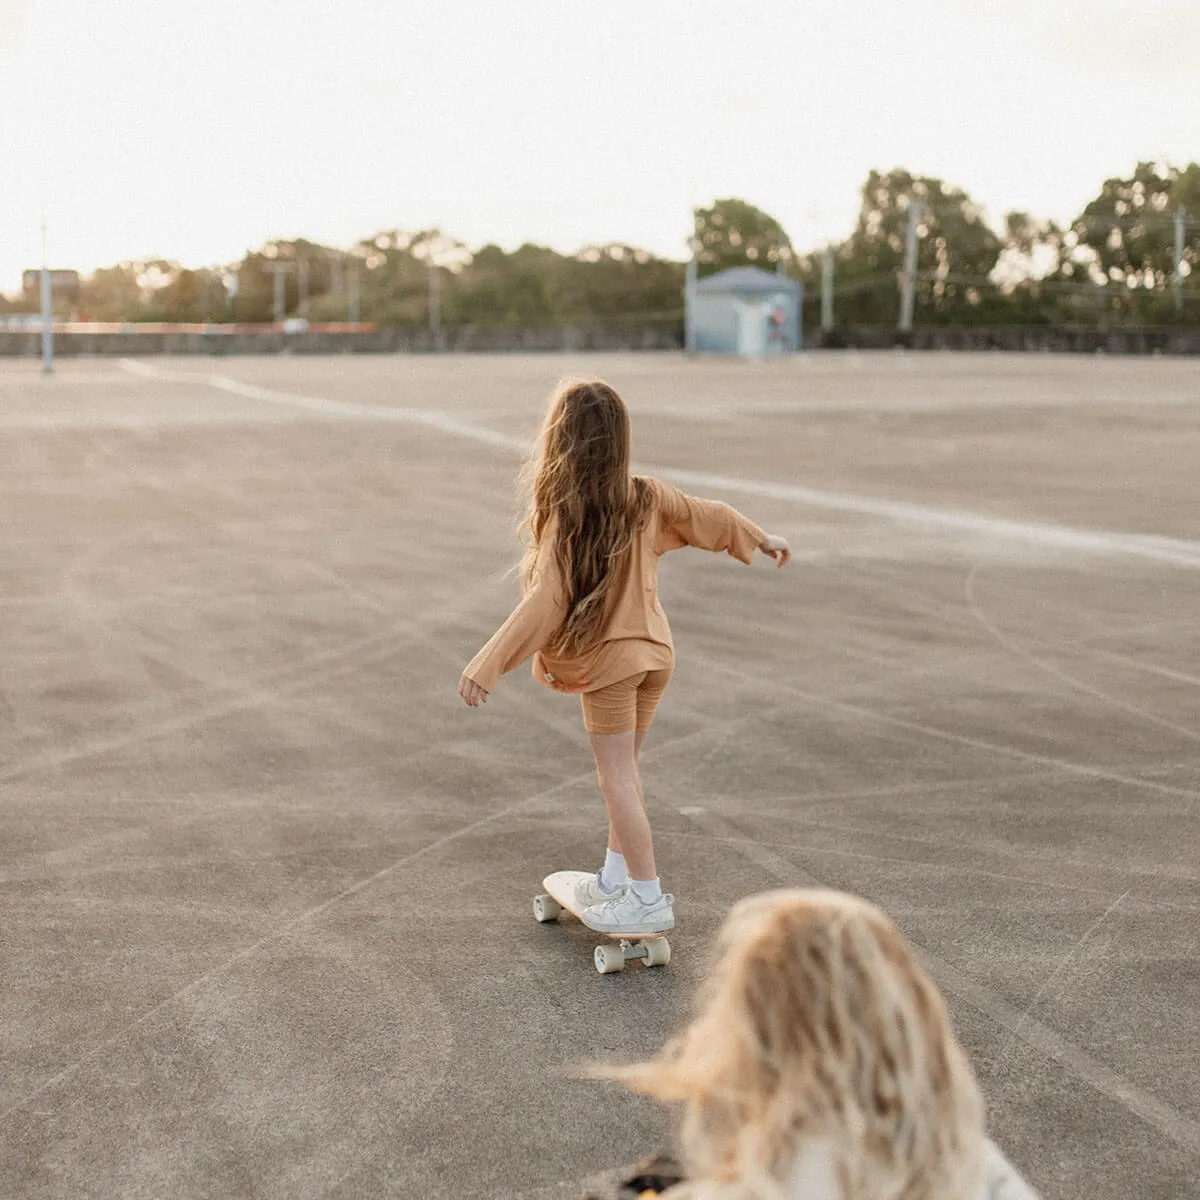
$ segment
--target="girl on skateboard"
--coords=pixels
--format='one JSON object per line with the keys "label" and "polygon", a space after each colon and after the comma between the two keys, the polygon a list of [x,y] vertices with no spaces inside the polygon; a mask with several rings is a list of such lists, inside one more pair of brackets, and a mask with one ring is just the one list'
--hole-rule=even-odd
{"label": "girl on skateboard", "polygon": [[521,572],[523,597],[516,609],[464,670],[458,692],[470,707],[485,703],[500,677],[533,657],[534,679],[557,691],[579,693],[609,820],[608,850],[602,868],[576,893],[586,924],[597,931],[631,935],[663,932],[674,928],[673,897],[660,889],[638,764],[640,751],[675,662],[671,632],[656,593],[657,561],[663,553],[686,546],[724,552],[748,564],[756,549],[785,566],[792,553],[785,539],[770,535],[725,503],[693,498],[658,480],[631,475],[631,432],[628,411],[615,390],[599,380],[568,380],[553,395],[527,475],[531,500],[520,530],[529,532]]}

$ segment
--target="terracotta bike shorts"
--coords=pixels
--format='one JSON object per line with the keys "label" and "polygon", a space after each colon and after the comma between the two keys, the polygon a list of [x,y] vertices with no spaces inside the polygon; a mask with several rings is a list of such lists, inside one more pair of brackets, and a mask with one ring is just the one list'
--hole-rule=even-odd
{"label": "terracotta bike shorts", "polygon": [[617,734],[636,730],[643,733],[649,730],[658,704],[672,675],[671,669],[660,669],[635,674],[598,690],[580,694],[585,728],[589,734]]}

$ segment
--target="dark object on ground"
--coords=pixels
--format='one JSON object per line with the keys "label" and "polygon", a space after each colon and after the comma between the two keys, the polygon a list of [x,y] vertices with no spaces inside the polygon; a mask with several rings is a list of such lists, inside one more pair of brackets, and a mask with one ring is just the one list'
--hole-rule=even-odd
{"label": "dark object on ground", "polygon": [[597,1190],[592,1190],[580,1196],[576,1200],[635,1200],[647,1191],[660,1195],[684,1179],[682,1170],[677,1160],[670,1156],[659,1154],[645,1159],[633,1166],[616,1173],[611,1183]]}

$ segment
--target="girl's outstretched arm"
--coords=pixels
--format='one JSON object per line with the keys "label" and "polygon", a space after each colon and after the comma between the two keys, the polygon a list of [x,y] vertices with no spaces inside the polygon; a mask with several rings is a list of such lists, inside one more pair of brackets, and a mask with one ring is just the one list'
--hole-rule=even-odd
{"label": "girl's outstretched arm", "polygon": [[660,499],[660,530],[656,548],[660,553],[686,546],[691,546],[717,552],[724,551],[745,563],[750,563],[756,548],[783,566],[790,560],[791,550],[785,539],[768,534],[748,518],[724,502],[693,497],[672,486],[656,480],[654,484]]}
{"label": "girl's outstretched arm", "polygon": [[518,667],[546,645],[561,626],[566,614],[564,593],[553,555],[553,528],[548,528],[543,537],[532,582],[515,610],[467,666],[460,681],[459,695],[472,707],[485,702],[501,676]]}

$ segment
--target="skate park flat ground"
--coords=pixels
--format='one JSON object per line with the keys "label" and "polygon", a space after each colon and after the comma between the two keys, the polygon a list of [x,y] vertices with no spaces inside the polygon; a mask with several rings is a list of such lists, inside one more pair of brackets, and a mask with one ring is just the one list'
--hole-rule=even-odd
{"label": "skate park flat ground", "polygon": [[[1177,1200],[1200,1193],[1200,532],[1200,361],[910,353],[819,353],[760,364],[659,355],[62,360],[50,378],[33,362],[0,362],[0,964],[0,1195],[16,1197],[433,1197],[567,1200],[598,1174],[668,1145],[669,1115],[580,1074],[580,1067],[650,1055],[686,1018],[723,916],[739,897],[777,886],[832,886],[865,895],[892,914],[943,990],[987,1097],[991,1136],[1048,1200]],[[480,711],[457,699],[458,673],[516,600],[515,473],[556,378],[596,371],[629,400],[638,468],[734,504],[796,548],[788,571],[687,550],[663,559],[659,581],[679,660],[642,759],[662,878],[679,899],[671,967],[597,976],[583,927],[541,928],[530,910],[544,874],[597,863],[606,826],[577,703],[514,672]]]}

